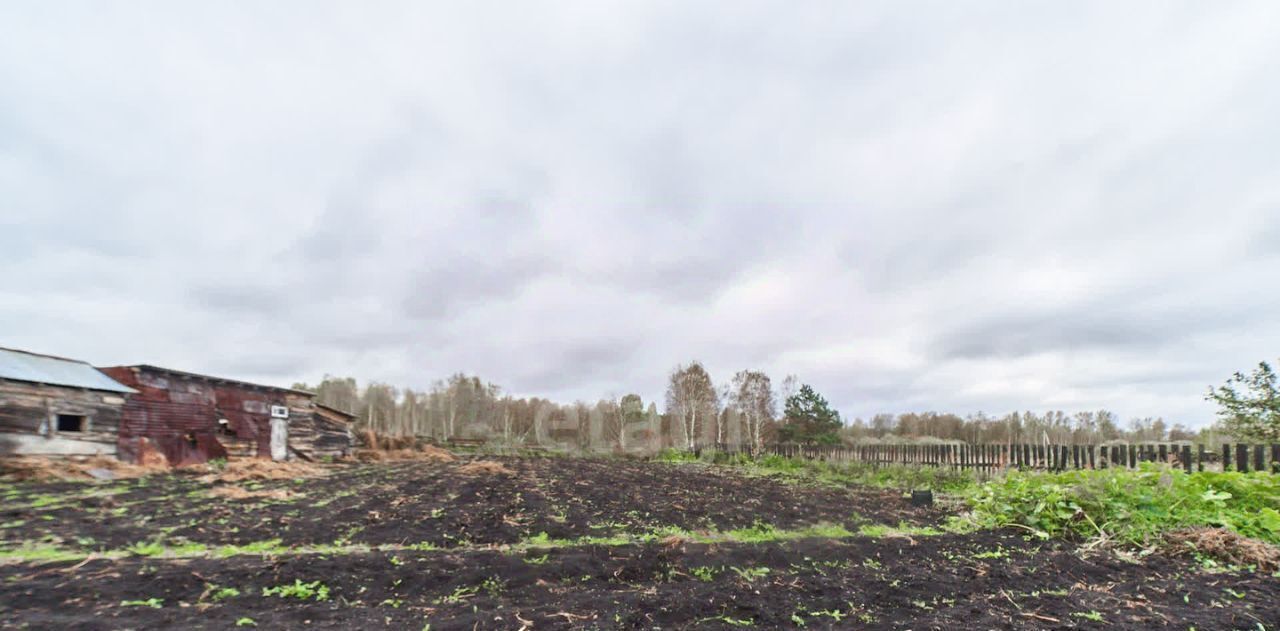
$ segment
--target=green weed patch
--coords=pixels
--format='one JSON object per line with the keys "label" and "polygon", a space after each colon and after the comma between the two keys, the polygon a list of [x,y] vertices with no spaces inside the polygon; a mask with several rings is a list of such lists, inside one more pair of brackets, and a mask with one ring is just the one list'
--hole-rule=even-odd
{"label": "green weed patch", "polygon": [[1158,542],[1166,532],[1189,527],[1223,527],[1245,536],[1274,544],[1280,543],[1280,476],[1264,473],[1214,472],[1187,472],[1149,464],[1138,470],[1111,469],[1042,473],[1013,472],[979,486],[965,496],[973,512],[966,519],[979,528],[1020,527],[1041,538],[1098,539],[1121,544],[1147,546]]}

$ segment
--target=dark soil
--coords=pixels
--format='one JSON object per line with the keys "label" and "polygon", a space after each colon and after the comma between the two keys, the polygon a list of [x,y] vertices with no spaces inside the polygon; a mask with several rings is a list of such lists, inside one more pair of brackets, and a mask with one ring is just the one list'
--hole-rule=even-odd
{"label": "dark soil", "polygon": [[[1068,542],[1030,542],[1014,532],[982,532],[969,535],[858,537],[759,543],[694,544],[677,538],[641,545],[549,547],[462,547],[460,543],[512,543],[542,531],[563,538],[641,531],[661,525],[727,530],[763,521],[784,529],[819,523],[938,523],[943,513],[913,509],[896,492],[787,485],[779,481],[744,478],[730,469],[609,461],[563,460],[503,460],[514,476],[457,475],[456,465],[399,464],[336,469],[329,477],[288,486],[307,495],[303,501],[276,503],[208,499],[194,478],[156,478],[108,498],[92,496],[112,485],[21,485],[5,490],[5,546],[50,535],[75,548],[75,536],[132,543],[162,536],[244,543],[279,537],[290,543],[331,543],[344,530],[363,543],[442,542],[450,549],[158,558],[134,557],[0,565],[0,629],[235,628],[237,621],[271,629],[539,629],[711,629],[735,627],[829,629],[1259,629],[1280,622],[1280,578],[1264,573],[1203,571],[1193,560],[1151,555],[1134,564],[1107,553],[1086,554]],[[264,590],[300,581],[327,588],[325,600],[265,596]]]}
{"label": "dark soil", "polygon": [[[1136,566],[1105,555],[1082,558],[1070,546],[1032,544],[1013,534],[985,533],[980,535],[874,539],[810,540],[765,544],[593,546],[508,553],[485,551],[236,557],[231,559],[127,560],[0,567],[0,626],[7,628],[230,628],[241,618],[251,618],[260,628],[347,628],[446,629],[595,628],[644,629],[757,627],[905,629],[1148,629],[1254,629],[1280,621],[1280,580],[1265,575],[1203,572],[1187,562],[1155,556]],[[321,582],[331,590],[326,601],[262,596],[263,589],[296,582]],[[121,606],[121,602],[161,598],[161,607]],[[216,587],[235,587],[240,594],[215,602]]]}
{"label": "dark soil", "polygon": [[[514,475],[459,473],[464,461],[444,464],[420,462],[334,467],[327,477],[240,485],[260,489],[285,488],[300,494],[287,500],[209,498],[208,486],[192,475],[161,476],[99,485],[72,483],[22,484],[0,501],[0,524],[21,523],[21,527],[0,527],[0,547],[12,547],[23,542],[42,541],[89,550],[116,549],[161,538],[169,542],[195,542],[213,546],[281,539],[285,546],[327,544],[337,541],[372,545],[429,543],[441,548],[467,544],[511,544],[541,533],[559,539],[641,532],[655,527],[674,526],[690,530],[727,530],[752,526],[757,521],[786,529],[824,522],[844,525],[855,531],[860,524],[936,523],[941,513],[910,508],[899,492],[861,488],[801,487],[766,478],[748,478],[726,468],[611,460],[503,458],[502,462]],[[58,500],[40,507],[41,497]]]}

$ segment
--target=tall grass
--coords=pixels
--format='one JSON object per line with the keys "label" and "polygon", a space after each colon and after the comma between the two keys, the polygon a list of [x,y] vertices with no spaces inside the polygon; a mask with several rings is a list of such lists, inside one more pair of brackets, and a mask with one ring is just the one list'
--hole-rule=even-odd
{"label": "tall grass", "polygon": [[973,473],[944,467],[876,466],[858,463],[834,463],[769,455],[753,459],[742,454],[704,453],[701,459],[685,452],[667,452],[661,458],[669,462],[701,461],[739,466],[747,473],[838,485],[866,485],[891,488],[926,488],[956,496],[966,504],[970,512],[953,520],[952,528],[1019,528],[1041,538],[1057,537],[1144,547],[1158,543],[1167,532],[1188,528],[1217,527],[1268,543],[1280,544],[1280,475],[1263,472],[1186,472],[1163,464],[1147,463],[1134,470],[1122,468],[1057,472],[1010,472],[986,481],[979,480]]}
{"label": "tall grass", "polygon": [[860,485],[904,489],[918,489],[927,488],[950,493],[958,493],[975,487],[979,480],[972,472],[942,467],[909,466],[904,465],[875,466],[863,463],[827,462],[768,454],[753,458],[747,454],[706,451],[700,457],[685,451],[667,450],[658,454],[657,459],[665,462],[676,463],[702,462],[742,467],[748,474],[774,476],[837,485]]}
{"label": "tall grass", "polygon": [[1019,527],[1044,538],[1060,536],[1076,539],[1093,539],[1143,546],[1155,543],[1165,532],[1188,527],[1224,527],[1245,536],[1272,543],[1280,543],[1280,476],[1267,473],[1211,472],[1188,473],[1165,466],[1148,464],[1137,470],[1115,469],[1071,471],[1056,473],[1013,473],[984,483],[965,494],[973,513],[968,517],[978,527]]}

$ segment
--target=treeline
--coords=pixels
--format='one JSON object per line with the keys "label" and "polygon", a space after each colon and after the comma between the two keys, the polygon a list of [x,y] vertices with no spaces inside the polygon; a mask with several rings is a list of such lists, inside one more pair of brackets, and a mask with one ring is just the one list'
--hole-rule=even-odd
{"label": "treeline", "polygon": [[[633,394],[591,402],[557,403],[546,399],[514,397],[476,376],[456,374],[421,391],[372,381],[362,387],[355,378],[326,376],[320,384],[295,383],[294,388],[315,392],[319,403],[357,414],[358,428],[393,436],[418,436],[442,441],[455,438],[482,439],[510,445],[556,446],[605,450],[635,450],[694,447],[715,442],[760,445],[774,440],[780,428],[773,384],[768,376],[759,371],[743,371],[718,388],[699,361],[678,367],[671,373],[662,411],[657,403]],[[790,395],[796,389],[794,377],[786,379],[779,395]]]}
{"label": "treeline", "polygon": [[1135,418],[1123,423],[1117,415],[1107,410],[1068,413],[1061,411],[1051,411],[1040,414],[1030,411],[1008,413],[998,418],[979,413],[963,417],[949,413],[935,413],[879,414],[868,420],[856,419],[843,431],[849,442],[857,442],[917,440],[927,438],[970,443],[1016,443],[1099,444],[1113,441],[1136,442],[1221,441],[1221,430],[1215,427],[1194,431],[1182,424],[1169,424],[1162,418]]}
{"label": "treeline", "polygon": [[326,376],[319,385],[294,384],[295,388],[316,392],[320,403],[357,414],[359,428],[393,436],[416,436],[443,441],[456,438],[481,439],[503,444],[605,450],[651,450],[726,443],[760,446],[777,442],[866,444],[880,442],[959,441],[969,443],[1019,443],[1098,444],[1108,442],[1219,441],[1215,428],[1195,432],[1180,424],[1169,425],[1162,418],[1135,418],[1124,424],[1113,412],[1014,412],[998,417],[933,412],[878,415],[845,423],[817,392],[790,375],[777,387],[764,371],[743,370],[718,386],[703,365],[697,361],[675,367],[669,376],[662,409],[636,394],[590,402],[558,403],[546,399],[514,397],[476,376],[456,374],[421,391],[372,381],[362,387],[354,378]]}

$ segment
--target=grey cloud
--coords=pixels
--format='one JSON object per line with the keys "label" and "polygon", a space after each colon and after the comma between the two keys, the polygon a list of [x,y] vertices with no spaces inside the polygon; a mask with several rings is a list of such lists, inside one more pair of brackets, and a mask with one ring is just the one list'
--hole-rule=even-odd
{"label": "grey cloud", "polygon": [[1065,352],[1103,348],[1157,348],[1177,341],[1173,334],[1157,322],[1141,322],[1075,312],[1050,315],[1003,318],[985,322],[948,333],[938,346],[940,357],[966,359],[989,357],[1015,357],[1050,352]]}
{"label": "grey cloud", "polygon": [[[547,356],[530,370],[519,375],[515,382],[515,387],[536,392],[558,391],[573,387],[584,380],[598,383],[609,380],[611,375],[621,366],[625,366],[636,351],[635,344],[624,340],[601,340],[592,342],[566,343],[562,348],[549,350]],[[605,396],[607,392],[600,392],[598,396]]]}
{"label": "grey cloud", "polygon": [[281,290],[280,286],[270,286],[235,284],[212,284],[193,287],[189,293],[191,301],[202,307],[225,312],[264,317],[278,317],[284,315],[291,302],[290,296]]}
{"label": "grey cloud", "polygon": [[1121,6],[1107,1],[976,10],[951,6],[749,4],[727,21],[716,5],[645,3],[589,10],[522,7],[502,21],[480,4],[457,11],[411,2],[369,5],[352,14],[323,3],[286,3],[273,8],[173,7],[147,13],[105,4],[51,12],[14,4],[0,7],[0,146],[0,343],[112,363],[147,361],[289,382],[340,373],[413,387],[462,369],[526,394],[570,400],[634,391],[658,401],[671,366],[698,357],[723,380],[746,366],[812,381],[850,417],[921,408],[961,412],[1039,407],[1051,400],[1204,423],[1210,416],[1198,382],[1250,366],[1279,344],[1280,309],[1265,282],[1280,273],[1273,146],[1280,135],[1275,4]]}
{"label": "grey cloud", "polygon": [[252,349],[235,357],[219,359],[209,363],[202,370],[212,374],[240,375],[268,380],[274,385],[287,386],[291,385],[293,377],[298,374],[299,368],[308,368],[309,364],[304,356],[298,353],[262,354]]}
{"label": "grey cloud", "polygon": [[437,266],[414,271],[403,302],[403,311],[408,317],[418,320],[434,320],[457,314],[467,309],[488,303],[500,304],[533,281],[557,271],[554,260],[536,256],[504,257],[502,253],[495,252],[448,260],[438,263],[432,261],[424,264]]}

